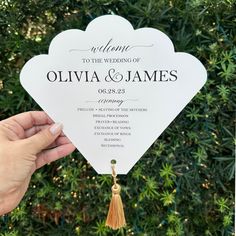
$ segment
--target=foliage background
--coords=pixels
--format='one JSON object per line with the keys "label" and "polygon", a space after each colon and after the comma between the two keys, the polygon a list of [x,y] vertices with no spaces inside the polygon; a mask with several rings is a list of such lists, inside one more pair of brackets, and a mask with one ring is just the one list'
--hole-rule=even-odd
{"label": "foliage background", "polygon": [[40,109],[19,84],[19,72],[25,62],[32,57],[41,53],[47,53],[48,46],[53,37],[64,29],[75,28],[85,29],[88,23],[96,17],[105,14],[117,14],[125,17],[137,28],[147,26],[160,29],[171,38],[177,51],[189,52],[199,58],[208,70],[208,81],[204,87],[145,154],[127,176],[120,176],[120,181],[124,187],[122,193],[128,225],[125,229],[118,231],[110,231],[104,225],[110,197],[111,177],[97,175],[77,150],[71,156],[46,166],[33,175],[30,187],[23,201],[12,213],[0,217],[0,236],[75,235],[129,235],[148,236],[165,235],[169,236],[192,235],[234,235],[233,221],[234,207],[234,175],[235,161],[234,157],[235,85],[236,38],[235,1],[231,0],[162,0],[158,1],[146,0],[59,0],[55,1],[39,0],[0,0],[0,120],[20,112]]}

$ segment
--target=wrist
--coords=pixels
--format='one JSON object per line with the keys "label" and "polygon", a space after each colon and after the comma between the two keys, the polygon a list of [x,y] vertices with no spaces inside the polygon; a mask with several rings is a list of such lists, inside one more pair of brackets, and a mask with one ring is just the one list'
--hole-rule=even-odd
{"label": "wrist", "polygon": [[17,193],[18,195],[17,190],[16,192],[12,192],[9,194],[10,193],[6,193],[8,194],[0,192],[0,216],[8,213],[12,211],[19,203],[20,202],[16,200],[17,198]]}
{"label": "wrist", "polygon": [[0,216],[6,213],[7,213],[5,207],[5,197],[1,195],[3,194],[0,193]]}
{"label": "wrist", "polygon": [[11,197],[15,195],[15,191],[12,189],[11,191],[10,188],[1,188],[0,191],[0,216],[6,214],[12,210],[13,209],[9,209],[9,205],[11,202]]}

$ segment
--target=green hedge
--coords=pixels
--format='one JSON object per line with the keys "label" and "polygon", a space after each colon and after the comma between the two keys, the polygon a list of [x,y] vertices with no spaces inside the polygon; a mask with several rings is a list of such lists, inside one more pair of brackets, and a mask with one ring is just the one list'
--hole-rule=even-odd
{"label": "green hedge", "polygon": [[235,0],[159,0],[71,0],[48,1],[44,0],[0,0],[0,120],[20,112],[40,109],[19,84],[19,72],[25,62],[35,55],[47,52],[48,46],[53,37],[63,30],[74,28],[84,29],[91,20],[103,14],[117,14],[125,17],[137,28],[146,26],[160,29],[171,38],[177,51],[189,52],[201,60],[208,72],[208,80],[205,86],[172,123],[127,175],[119,177],[123,189],[122,196],[124,203],[128,225],[125,229],[118,231],[110,231],[104,225],[110,197],[111,177],[104,175],[98,175],[77,150],[71,156],[46,166],[34,174],[27,194],[17,209],[0,218],[0,236],[32,235],[49,236],[98,235],[179,236],[183,235],[192,236],[234,235],[233,223],[234,205],[234,174],[235,162],[233,150],[235,141],[234,128],[236,51],[234,44],[236,40]]}

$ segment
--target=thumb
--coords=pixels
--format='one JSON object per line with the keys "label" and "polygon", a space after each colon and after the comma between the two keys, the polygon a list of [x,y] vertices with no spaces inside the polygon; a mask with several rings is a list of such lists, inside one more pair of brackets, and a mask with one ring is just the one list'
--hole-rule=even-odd
{"label": "thumb", "polygon": [[56,138],[60,135],[61,132],[63,127],[62,124],[58,123],[56,123],[49,127],[26,139],[26,143],[28,143],[30,147],[30,150],[35,154],[39,153],[40,152],[44,149],[48,147],[50,144],[54,142]]}

